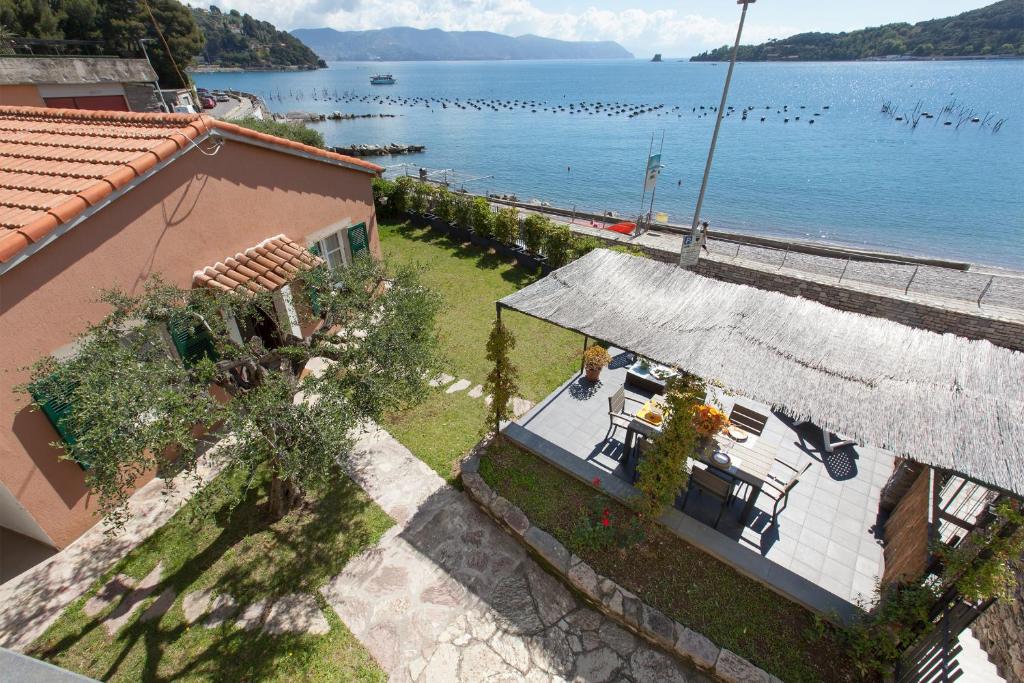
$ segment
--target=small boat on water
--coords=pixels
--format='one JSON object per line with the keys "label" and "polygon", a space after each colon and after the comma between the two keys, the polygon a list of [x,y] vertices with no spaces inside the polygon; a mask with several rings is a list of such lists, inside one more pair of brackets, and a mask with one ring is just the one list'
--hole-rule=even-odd
{"label": "small boat on water", "polygon": [[390,74],[378,74],[371,76],[370,81],[371,85],[391,85],[396,83],[396,79]]}

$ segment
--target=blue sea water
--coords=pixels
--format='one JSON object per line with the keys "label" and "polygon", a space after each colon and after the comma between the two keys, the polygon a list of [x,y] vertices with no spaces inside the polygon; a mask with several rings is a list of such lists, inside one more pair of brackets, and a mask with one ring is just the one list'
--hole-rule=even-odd
{"label": "blue sea water", "polygon": [[[703,213],[717,227],[954,258],[1024,269],[1024,60],[834,63],[743,63],[737,65],[728,102],[736,110],[724,120]],[[469,190],[517,194],[522,201],[536,200],[629,216],[639,215],[644,166],[653,134],[656,150],[664,134],[663,164],[654,208],[678,223],[688,223],[694,210],[718,103],[727,68],[725,64],[620,60],[594,61],[335,63],[324,71],[196,74],[200,87],[238,89],[263,96],[274,111],[386,113],[397,117],[316,123],[330,145],[405,143],[427,145],[425,154],[378,158],[378,163],[453,169],[463,176],[489,176],[465,185]],[[373,97],[536,101],[535,107],[493,110],[392,102],[336,101],[346,92]],[[596,102],[663,107],[638,116],[568,113],[570,103],[596,108]],[[879,112],[887,100],[908,116],[917,105],[936,116],[914,127]],[[398,81],[394,86],[369,86],[370,74],[391,71]],[[957,122],[969,110],[989,124]],[[739,112],[750,105],[754,108],[743,122]],[[998,133],[992,124],[1007,119]],[[952,102],[953,113],[940,114]]]}

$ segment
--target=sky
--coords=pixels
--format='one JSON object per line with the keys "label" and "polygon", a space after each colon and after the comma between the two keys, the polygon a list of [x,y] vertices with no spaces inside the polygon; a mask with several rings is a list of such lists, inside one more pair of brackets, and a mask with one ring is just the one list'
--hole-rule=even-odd
{"label": "sky", "polygon": [[[532,34],[569,40],[615,40],[641,58],[660,51],[667,57],[684,57],[734,41],[740,9],[734,0],[560,0],[222,0],[216,4],[223,10],[236,9],[285,29],[326,27],[349,30],[406,26],[452,30],[487,30],[510,35]],[[847,3],[825,0],[760,0],[750,5],[742,42],[757,43],[806,31],[844,31],[900,21],[911,22],[947,16],[988,5],[992,0],[862,0]]]}

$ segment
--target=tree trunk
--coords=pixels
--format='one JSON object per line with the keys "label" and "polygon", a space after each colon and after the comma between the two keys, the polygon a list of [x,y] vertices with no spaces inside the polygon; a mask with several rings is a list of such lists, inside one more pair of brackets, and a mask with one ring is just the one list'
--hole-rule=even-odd
{"label": "tree trunk", "polygon": [[294,481],[274,475],[270,483],[269,504],[269,511],[274,519],[279,519],[293,509],[303,496],[302,492]]}

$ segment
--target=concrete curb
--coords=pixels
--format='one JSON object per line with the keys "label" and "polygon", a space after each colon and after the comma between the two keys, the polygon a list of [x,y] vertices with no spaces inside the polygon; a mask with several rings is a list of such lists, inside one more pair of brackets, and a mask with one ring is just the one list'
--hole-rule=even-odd
{"label": "concrete curb", "polygon": [[460,477],[466,491],[479,507],[557,574],[560,579],[581,595],[596,609],[640,636],[727,683],[781,683],[780,679],[757,667],[745,659],[665,615],[610,579],[601,575],[547,532],[531,524],[524,512],[492,490],[479,474],[480,455],[493,438],[487,437],[477,445],[461,463]]}

